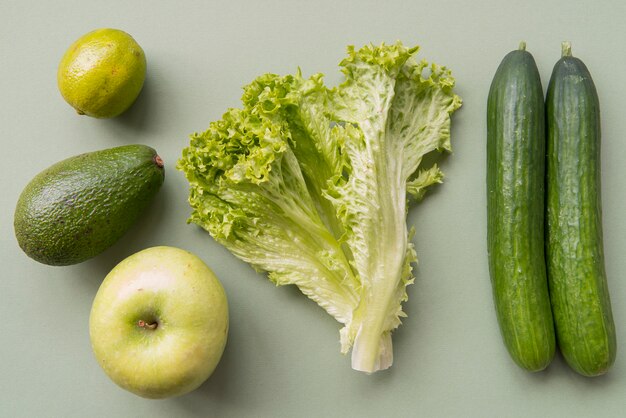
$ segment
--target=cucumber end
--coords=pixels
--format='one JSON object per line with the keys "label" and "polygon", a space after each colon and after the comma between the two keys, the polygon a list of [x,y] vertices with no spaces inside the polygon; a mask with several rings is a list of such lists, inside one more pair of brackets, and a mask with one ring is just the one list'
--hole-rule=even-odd
{"label": "cucumber end", "polygon": [[526,43],[525,41],[521,41],[519,44],[519,48],[517,48],[521,51],[525,51],[526,49]]}
{"label": "cucumber end", "polygon": [[570,57],[572,56],[571,47],[571,42],[567,41],[563,41],[561,45],[561,49],[562,57]]}

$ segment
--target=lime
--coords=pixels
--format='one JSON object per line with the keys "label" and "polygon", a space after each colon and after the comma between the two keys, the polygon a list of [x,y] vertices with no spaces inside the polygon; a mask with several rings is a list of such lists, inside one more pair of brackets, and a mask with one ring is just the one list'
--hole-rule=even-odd
{"label": "lime", "polygon": [[122,113],[132,105],[142,89],[146,72],[146,61],[144,51],[130,35],[121,30],[106,28],[96,30],[86,34],[74,42],[65,53],[59,65],[57,77],[59,90],[66,101],[79,113],[98,118],[112,118]]}

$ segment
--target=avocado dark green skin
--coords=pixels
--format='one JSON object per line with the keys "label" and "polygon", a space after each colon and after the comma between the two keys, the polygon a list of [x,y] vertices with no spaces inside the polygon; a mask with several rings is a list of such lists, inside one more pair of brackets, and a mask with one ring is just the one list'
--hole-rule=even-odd
{"label": "avocado dark green skin", "polygon": [[496,312],[503,340],[513,360],[521,367],[530,371],[544,370],[554,357],[556,343],[548,290],[544,252],[544,213],[545,123],[544,100],[540,77],[534,58],[522,48],[511,52],[504,57],[494,76],[488,98],[487,121],[487,201],[489,266]]}
{"label": "avocado dark green skin", "polygon": [[14,218],[15,235],[21,248],[28,256],[41,263],[58,266],[77,264],[97,255],[118,241],[137,220],[159,190],[164,180],[163,162],[154,149],[143,145],[129,145],[78,155],[56,163],[33,178],[20,195],[16,207]]}
{"label": "avocado dark green skin", "polygon": [[577,372],[586,376],[600,375],[608,371],[616,357],[616,337],[604,262],[601,201],[600,126],[600,107],[596,88],[587,67],[580,59],[565,54],[556,64],[553,70],[548,89],[546,103],[548,134],[547,173],[547,229],[546,250],[551,300],[559,348],[568,364]]}

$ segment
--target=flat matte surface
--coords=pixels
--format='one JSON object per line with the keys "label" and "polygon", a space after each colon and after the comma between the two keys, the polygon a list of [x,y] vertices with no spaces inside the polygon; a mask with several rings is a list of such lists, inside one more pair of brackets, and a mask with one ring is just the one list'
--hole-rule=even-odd
{"label": "flat matte surface", "polygon": [[[619,1],[584,2],[533,0],[523,2],[413,1],[246,1],[63,1],[45,2],[4,0],[0,4],[0,138],[2,149],[0,192],[0,417],[412,417],[619,417],[626,408],[626,367],[622,347],[626,322],[626,235],[624,182],[626,153],[624,108],[626,57],[626,3]],[[242,86],[264,72],[288,73],[300,66],[305,74],[324,72],[332,85],[342,80],[336,68],[348,45],[397,41],[423,46],[419,56],[452,68],[464,106],[453,118],[452,138],[454,153],[442,163],[447,180],[410,211],[408,222],[416,228],[415,242],[420,262],[405,308],[409,316],[394,336],[395,365],[390,370],[369,376],[351,370],[349,357],[339,354],[338,323],[291,287],[278,288],[228,253],[197,227],[188,225],[187,182],[173,167],[191,132],[202,131],[228,107],[238,105]],[[574,54],[584,60],[596,81],[601,103],[603,139],[602,160],[606,264],[617,330],[618,352],[615,366],[607,376],[591,379],[575,375],[558,356],[546,372],[531,375],[515,366],[502,343],[492,302],[486,252],[485,113],[488,88],[499,61],[523,39],[539,65],[545,90],[552,67],[560,55],[560,41],[571,40]],[[116,263],[134,252],[153,245],[172,245],[195,252],[212,267],[223,283],[230,301],[231,327],[226,352],[213,377],[198,390],[180,398],[158,401],[144,400],[122,390],[108,380],[93,357],[88,338],[88,314],[100,281]],[[143,143],[156,147],[166,164],[166,181],[152,208],[123,239],[100,256],[77,266],[57,268],[35,263],[20,251],[13,236],[12,215],[20,191],[36,173],[69,155],[131,143]],[[56,91],[56,68],[65,49],[79,36],[98,27],[115,27],[131,33],[147,53],[148,73],[145,89],[131,110],[116,120],[100,120],[77,116]]]}

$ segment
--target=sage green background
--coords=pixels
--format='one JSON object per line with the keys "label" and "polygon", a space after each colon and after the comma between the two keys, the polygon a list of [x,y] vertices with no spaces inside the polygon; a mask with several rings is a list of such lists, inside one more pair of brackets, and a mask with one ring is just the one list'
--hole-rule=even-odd
{"label": "sage green background", "polygon": [[[620,348],[626,344],[626,289],[625,144],[626,3],[622,1],[351,1],[183,1],[111,0],[103,2],[69,1],[0,1],[0,268],[0,417],[620,417],[626,413],[626,364],[622,349],[610,374],[592,380],[575,375],[558,356],[546,372],[530,374],[513,365],[502,343],[494,314],[487,266],[485,196],[485,107],[490,81],[502,57],[524,39],[537,61],[545,87],[563,40],[572,40],[574,54],[585,60],[596,82],[602,107],[603,150],[602,157],[606,262]],[[237,106],[242,86],[264,72],[288,73],[300,66],[305,74],[324,72],[330,85],[342,80],[336,68],[348,45],[397,41],[423,46],[419,56],[450,67],[457,79],[457,90],[465,105],[453,118],[453,154],[442,163],[447,180],[409,213],[408,221],[417,231],[414,239],[420,260],[416,283],[409,288],[408,317],[394,335],[395,364],[390,370],[369,376],[350,370],[350,358],[339,353],[338,323],[291,287],[278,288],[217,245],[205,232],[187,224],[187,181],[173,168],[191,132],[203,130],[228,107]],[[174,400],[146,401],[122,390],[109,381],[94,360],[88,338],[88,319],[91,303],[103,277],[118,261],[139,250],[157,244],[186,248],[203,258],[222,280],[230,301],[231,329],[225,354],[213,377],[197,391]],[[80,265],[60,268],[41,265],[27,258],[16,245],[12,224],[13,209],[21,189],[42,169],[73,154],[132,143],[145,143],[157,148],[167,166],[165,185],[149,212],[121,241],[101,255]],[[131,33],[145,50],[148,62],[147,83],[131,111],[114,121],[78,117],[61,98],[56,85],[56,67],[66,48],[82,34],[98,27],[117,27]]]}

